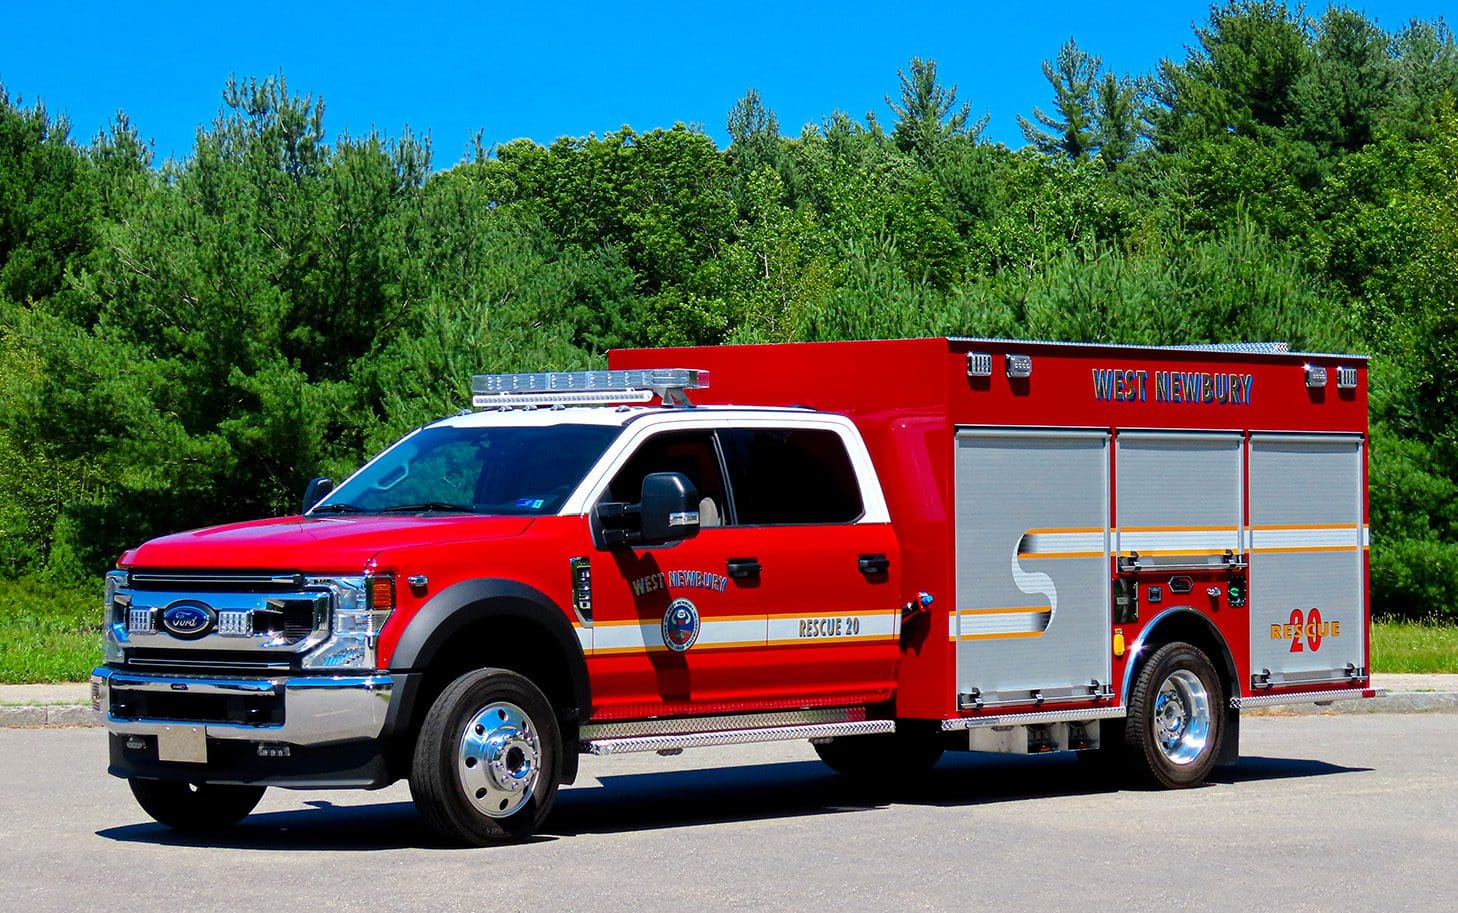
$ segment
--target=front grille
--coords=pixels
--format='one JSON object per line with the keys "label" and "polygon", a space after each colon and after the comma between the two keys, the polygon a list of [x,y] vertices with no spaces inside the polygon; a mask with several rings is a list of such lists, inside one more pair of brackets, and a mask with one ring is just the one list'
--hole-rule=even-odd
{"label": "front grille", "polygon": [[[114,589],[111,623],[125,649],[127,666],[197,670],[275,670],[300,668],[300,656],[328,638],[332,611],[339,592],[338,578],[312,578],[297,572],[254,571],[237,573],[199,570],[166,569],[125,572]],[[174,628],[170,613],[175,613],[179,626]]]}
{"label": "front grille", "polygon": [[281,726],[284,721],[284,702],[279,694],[193,694],[185,692],[150,692],[117,687],[111,690],[110,715],[114,718],[128,720],[160,720],[266,726]]}

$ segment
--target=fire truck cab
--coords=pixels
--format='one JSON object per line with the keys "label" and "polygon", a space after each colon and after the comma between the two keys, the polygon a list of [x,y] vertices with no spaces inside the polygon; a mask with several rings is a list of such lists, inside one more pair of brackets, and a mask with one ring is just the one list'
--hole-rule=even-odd
{"label": "fire truck cab", "polygon": [[482,844],[539,829],[560,784],[573,782],[579,757],[786,739],[809,740],[828,765],[852,777],[934,764],[943,751],[1080,752],[1156,786],[1198,785],[1217,762],[1237,759],[1240,711],[1256,705],[1374,696],[1367,667],[1366,362],[1358,356],[1294,354],[1277,345],[1162,348],[938,338],[611,352],[609,371],[477,376],[473,411],[418,428],[336,487],[312,483],[301,515],[163,536],[125,554],[107,582],[105,664],[93,674],[94,703],[110,732],[110,766],[156,819],[187,830],[228,825],[249,813],[267,785],[379,787],[406,777],[425,820],[453,840]]}

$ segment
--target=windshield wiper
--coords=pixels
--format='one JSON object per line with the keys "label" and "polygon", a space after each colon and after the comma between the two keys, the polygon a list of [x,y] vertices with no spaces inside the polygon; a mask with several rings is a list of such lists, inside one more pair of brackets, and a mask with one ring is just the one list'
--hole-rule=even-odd
{"label": "windshield wiper", "polygon": [[383,509],[382,513],[401,512],[440,512],[477,513],[476,509],[472,506],[439,501],[430,501],[421,503],[391,506]]}
{"label": "windshield wiper", "polygon": [[309,513],[310,515],[322,513],[362,513],[366,512],[364,509],[355,505],[343,502],[320,505],[310,509]]}

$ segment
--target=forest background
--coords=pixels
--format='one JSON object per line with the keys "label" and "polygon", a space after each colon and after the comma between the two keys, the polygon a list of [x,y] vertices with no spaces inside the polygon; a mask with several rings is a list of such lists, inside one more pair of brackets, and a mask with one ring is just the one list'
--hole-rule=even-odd
{"label": "forest background", "polygon": [[97,577],[125,548],[165,531],[294,511],[306,479],[341,476],[409,428],[462,407],[473,372],[601,367],[608,347],[946,335],[1001,336],[1152,344],[1284,340],[1295,349],[1371,354],[1372,604],[1386,617],[1458,621],[1458,103],[1458,42],[1441,19],[1385,31],[1360,13],[1336,7],[1313,19],[1279,1],[1216,6],[1182,53],[1147,74],[1115,74],[1072,40],[1045,64],[1049,102],[1020,119],[1029,145],[1017,150],[981,140],[984,124],[932,60],[913,59],[887,82],[894,123],[835,112],[789,137],[753,89],[728,112],[727,150],[694,127],[483,146],[453,168],[434,170],[429,136],[368,134],[325,142],[324,101],[291,91],[282,75],[229,81],[220,112],[184,158],[158,162],[123,113],[100,135],[78,143],[63,120],[0,91],[0,578],[55,592],[98,589]]}

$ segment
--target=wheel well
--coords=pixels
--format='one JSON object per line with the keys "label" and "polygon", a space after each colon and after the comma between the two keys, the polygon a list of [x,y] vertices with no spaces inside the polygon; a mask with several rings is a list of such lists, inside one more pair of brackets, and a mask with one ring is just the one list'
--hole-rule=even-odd
{"label": "wheel well", "polygon": [[457,629],[423,665],[420,683],[411,703],[407,738],[400,740],[396,770],[409,770],[410,756],[424,718],[441,693],[461,675],[483,668],[503,669],[517,673],[530,681],[543,692],[556,713],[563,740],[563,783],[573,783],[577,768],[577,734],[580,718],[591,708],[581,707],[569,657],[563,655],[562,648],[544,626],[521,616],[489,614],[466,623]]}
{"label": "wheel well", "polygon": [[1224,733],[1217,762],[1223,764],[1234,763],[1238,758],[1240,712],[1230,706],[1229,698],[1240,695],[1241,691],[1233,656],[1224,638],[1209,619],[1195,610],[1173,610],[1153,621],[1143,634],[1140,652],[1126,674],[1124,693],[1126,701],[1141,667],[1161,646],[1173,642],[1189,643],[1204,652],[1220,677],[1226,700],[1224,708]]}

